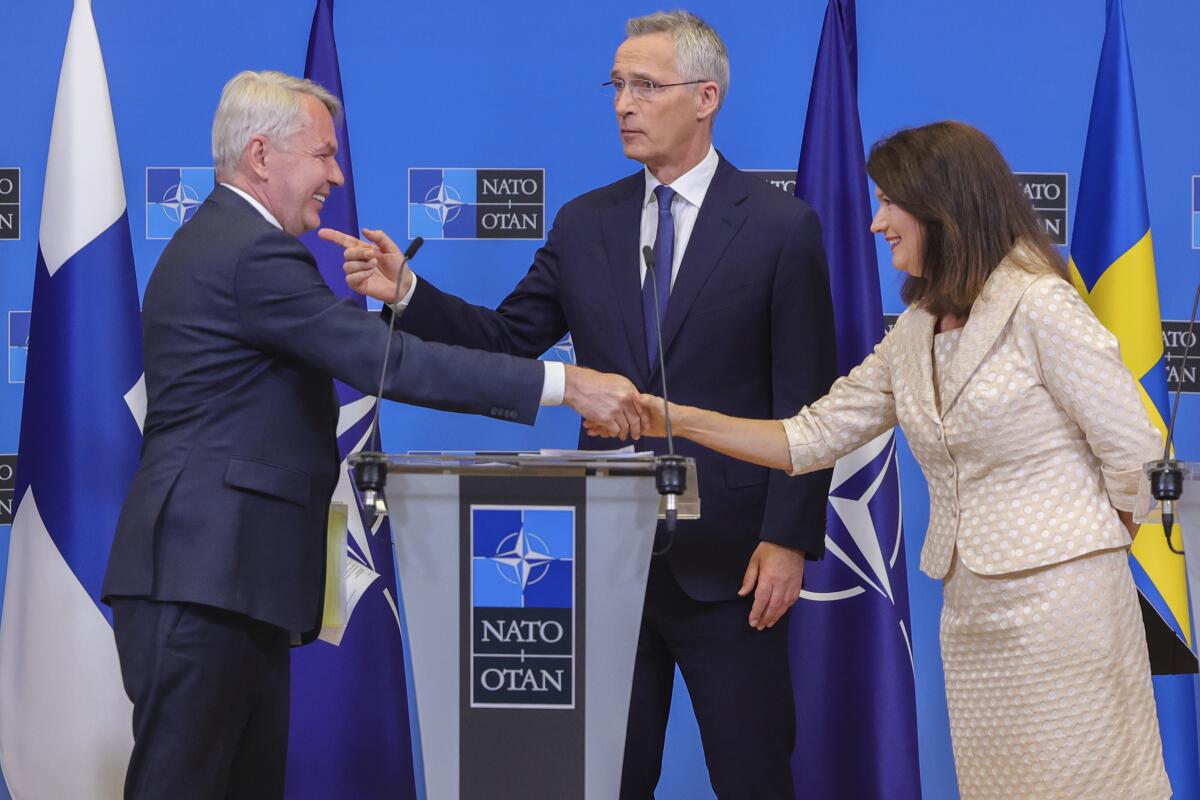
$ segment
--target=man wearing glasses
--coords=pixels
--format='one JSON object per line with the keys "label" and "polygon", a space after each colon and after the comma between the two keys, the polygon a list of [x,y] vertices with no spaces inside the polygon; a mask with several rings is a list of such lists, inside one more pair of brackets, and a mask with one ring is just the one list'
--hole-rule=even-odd
{"label": "man wearing glasses", "polygon": [[[473,306],[412,275],[385,233],[369,231],[370,245],[329,230],[321,234],[345,247],[349,285],[386,301],[394,297],[396,275],[401,282],[400,327],[425,339],[526,356],[539,356],[570,330],[579,364],[625,375],[644,391],[662,393],[654,294],[662,311],[662,338],[672,400],[746,417],[783,418],[826,393],[835,375],[833,319],[819,221],[810,207],[730,165],[712,146],[713,122],[727,91],[729,71],[726,49],[712,27],[685,11],[630,19],[609,80],[625,155],[645,166],[638,173],[575,199],[563,207],[528,273],[496,310]],[[823,554],[828,473],[792,478],[681,441],[677,450],[696,459],[703,518],[681,523],[667,550],[652,559],[637,654],[620,797],[650,798],[658,781],[676,665],[683,675],[696,712],[712,784],[719,798],[793,798],[790,763],[796,728],[788,661],[787,610],[799,597],[805,559]],[[657,281],[650,278],[640,252],[648,244],[656,251]],[[637,448],[665,450],[664,441],[642,438]],[[608,447],[608,442],[581,435],[581,447]]]}

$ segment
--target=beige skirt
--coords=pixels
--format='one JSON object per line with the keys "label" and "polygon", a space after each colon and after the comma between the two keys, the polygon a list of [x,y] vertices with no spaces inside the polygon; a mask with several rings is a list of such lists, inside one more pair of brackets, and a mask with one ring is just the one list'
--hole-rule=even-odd
{"label": "beige skirt", "polygon": [[957,559],[945,581],[940,633],[952,742],[960,793],[963,800],[1080,800],[1162,800],[1172,795],[1164,766],[1142,619],[1125,549],[1096,552],[1061,564],[994,577],[976,575]]}

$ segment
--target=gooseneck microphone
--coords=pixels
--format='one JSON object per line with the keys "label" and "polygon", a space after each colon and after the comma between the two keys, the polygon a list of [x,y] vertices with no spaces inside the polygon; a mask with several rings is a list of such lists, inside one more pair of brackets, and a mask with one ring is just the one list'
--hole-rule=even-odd
{"label": "gooseneck microphone", "polygon": [[[381,452],[363,452],[354,467],[355,482],[360,490],[368,524],[373,525],[378,517],[386,514],[387,510],[383,492],[387,474],[386,461]],[[400,291],[401,281],[397,279],[395,294],[390,304],[393,308],[389,318],[388,334],[385,345],[383,360],[372,425],[377,435],[379,418],[396,317],[394,306],[401,300]],[[409,245],[403,255],[402,274],[404,266],[413,259],[423,244],[423,238],[418,236]]]}
{"label": "gooseneck microphone", "polygon": [[[1181,498],[1183,487],[1183,471],[1181,463],[1173,457],[1172,450],[1174,432],[1182,389],[1182,378],[1178,385],[1172,409],[1162,460],[1150,463],[1146,465],[1150,480],[1152,496],[1161,503],[1162,524],[1168,547],[1173,553],[1184,555],[1183,549],[1176,549],[1172,543],[1171,534],[1175,519],[1175,503]],[[1188,328],[1184,338],[1185,344],[1182,367],[1186,368],[1188,355],[1194,340],[1193,329],[1197,316],[1197,310],[1200,305],[1200,286],[1198,284]]]}
{"label": "gooseneck microphone", "polygon": [[676,527],[678,511],[677,499],[686,489],[686,460],[675,453],[668,399],[668,392],[662,333],[662,317],[658,297],[654,250],[647,244],[642,250],[650,279],[654,282],[655,323],[662,388],[666,439],[669,453],[665,456],[658,456],[655,461],[655,477],[657,491],[666,498],[666,529],[668,536],[667,542],[655,554],[660,555],[668,550]]}

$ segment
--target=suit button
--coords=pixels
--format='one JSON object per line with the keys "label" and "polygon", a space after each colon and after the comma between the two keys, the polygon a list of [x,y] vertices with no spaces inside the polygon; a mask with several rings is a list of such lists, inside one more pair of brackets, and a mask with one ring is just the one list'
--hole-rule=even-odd
{"label": "suit button", "polygon": [[941,427],[937,427],[935,434],[935,438],[940,442],[943,438],[943,431]]}

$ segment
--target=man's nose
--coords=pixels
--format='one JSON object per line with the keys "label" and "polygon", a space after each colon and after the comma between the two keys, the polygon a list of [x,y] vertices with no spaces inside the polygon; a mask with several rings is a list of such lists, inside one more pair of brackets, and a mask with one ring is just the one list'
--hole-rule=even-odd
{"label": "man's nose", "polygon": [[634,111],[634,102],[632,96],[632,90],[627,86],[617,92],[614,98],[614,107],[619,117],[623,118]]}

